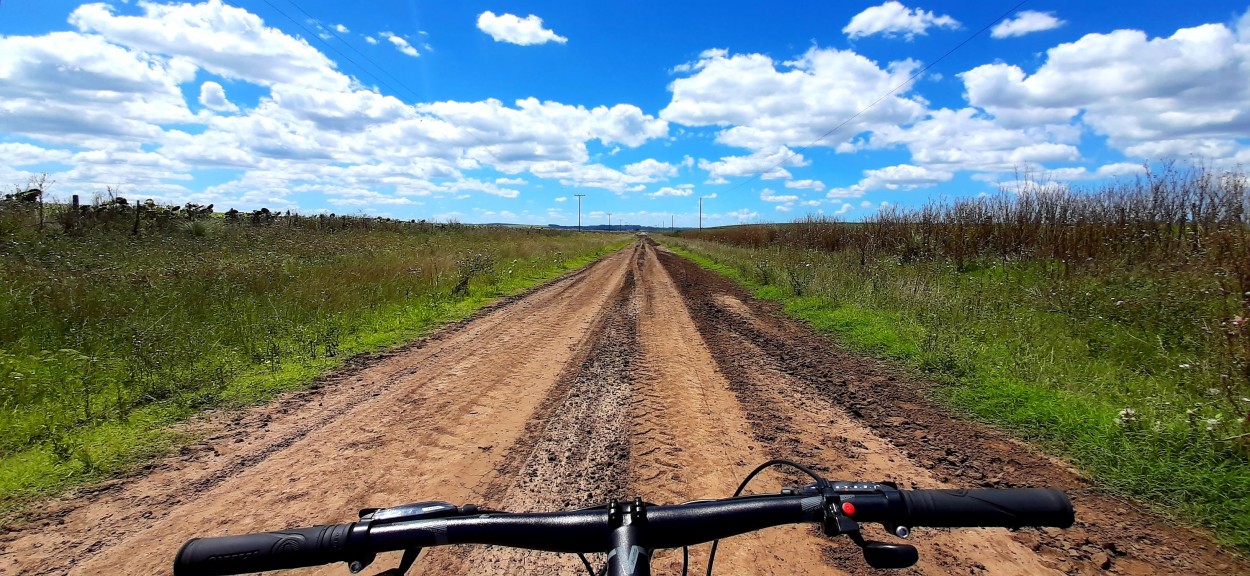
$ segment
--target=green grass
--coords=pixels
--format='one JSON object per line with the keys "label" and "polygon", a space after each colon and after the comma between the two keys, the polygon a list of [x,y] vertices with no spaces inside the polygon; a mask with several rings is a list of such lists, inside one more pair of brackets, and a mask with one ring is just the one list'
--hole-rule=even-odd
{"label": "green grass", "polygon": [[[662,240],[679,253],[742,284],[758,297],[781,301],[786,312],[835,337],[849,347],[906,364],[942,382],[938,398],[958,411],[1002,427],[1069,459],[1108,491],[1137,498],[1158,510],[1213,530],[1219,542],[1250,551],[1250,463],[1237,443],[1223,441],[1240,430],[1228,411],[1228,399],[1216,394],[1221,369],[1220,354],[1202,334],[1200,321],[1216,303],[1202,289],[1201,280],[1182,274],[1154,276],[1125,271],[1075,277],[1057,276],[1038,264],[1021,263],[959,270],[939,263],[880,261],[861,267],[856,255],[770,248],[747,248],[697,240],[669,238]],[[796,262],[810,264],[810,277],[798,290],[785,278]],[[1128,407],[1137,414],[1127,420],[1119,415]]]}
{"label": "green grass", "polygon": [[176,229],[147,232],[136,237],[103,231],[77,236],[12,229],[0,235],[0,412],[0,509],[12,510],[72,486],[126,472],[186,441],[170,425],[211,407],[246,407],[308,384],[356,354],[387,348],[413,339],[446,322],[466,317],[488,302],[529,288],[629,243],[626,236],[441,225],[393,225],[379,229],[320,230],[303,227],[229,225],[217,220],[203,230]]}

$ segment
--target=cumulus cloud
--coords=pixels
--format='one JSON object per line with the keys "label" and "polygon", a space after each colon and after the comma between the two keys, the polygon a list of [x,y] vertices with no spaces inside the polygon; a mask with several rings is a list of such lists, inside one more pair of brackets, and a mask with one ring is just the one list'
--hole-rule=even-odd
{"label": "cumulus cloud", "polygon": [[816,180],[808,179],[802,180],[789,180],[784,183],[786,188],[797,189],[808,189],[816,191],[822,191],[825,187],[824,183]]}
{"label": "cumulus cloud", "polygon": [[749,209],[745,208],[718,214],[704,214],[704,220],[721,221],[726,221],[740,223],[746,223],[758,219],[759,213]]}
{"label": "cumulus cloud", "polygon": [[70,159],[74,154],[66,150],[50,149],[26,143],[16,142],[0,142],[0,158],[4,158],[4,162],[10,166],[25,166],[50,162],[64,162]]}
{"label": "cumulus cloud", "polygon": [[[216,0],[194,4],[160,5],[141,2],[139,15],[119,15],[107,4],[85,4],[69,16],[77,31],[0,38],[0,135],[34,142],[5,144],[6,175],[19,175],[19,162],[62,162],[72,168],[54,175],[64,193],[90,193],[94,185],[126,183],[161,201],[215,202],[222,206],[298,209],[298,194],[316,191],[344,206],[368,203],[417,206],[398,199],[428,196],[455,199],[478,193],[516,199],[522,178],[475,178],[472,171],[492,168],[512,176],[526,171],[537,177],[624,192],[672,177],[680,166],[652,159],[616,167],[588,163],[587,142],[630,148],[667,135],[668,123],[628,104],[588,107],[526,99],[508,105],[498,101],[407,103],[364,86],[337,70],[333,62],[303,41],[266,25],[258,16]],[[207,80],[190,87],[204,109],[234,114],[192,113],[183,90],[201,71],[262,88],[256,104],[243,112],[227,98],[221,81]],[[194,169],[222,168],[236,172],[235,179],[197,191],[186,188]],[[68,145],[82,152],[73,154],[56,149]]]}
{"label": "cumulus cloud", "polygon": [[0,125],[8,133],[88,146],[107,145],[112,142],[154,140],[161,134],[161,124],[193,121],[193,115],[187,106],[178,84],[193,78],[195,66],[184,60],[175,62],[109,43],[103,37],[70,32],[56,32],[43,36],[0,36]]}
{"label": "cumulus cloud", "polygon": [[794,152],[783,146],[771,152],[758,152],[745,156],[728,156],[716,161],[702,159],[698,160],[698,167],[709,172],[709,183],[725,183],[730,176],[753,176],[760,174],[761,179],[790,179],[790,173],[783,167],[788,166],[795,167],[804,166],[808,164],[802,155]]}
{"label": "cumulus cloud", "polygon": [[831,189],[826,195],[830,198],[857,198],[872,190],[910,190],[928,187],[951,180],[955,176],[952,172],[905,164],[901,164],[878,169],[864,170],[862,179],[856,184],[849,187]]}
{"label": "cumulus cloud", "polygon": [[1066,22],[1049,13],[1029,10],[1018,12],[1014,17],[1004,20],[992,28],[991,33],[992,38],[1005,38],[1023,36],[1031,33],[1049,30],[1063,26]]}
{"label": "cumulus cloud", "polygon": [[486,11],[478,16],[477,26],[480,30],[488,34],[497,42],[505,42],[525,46],[543,44],[548,42],[565,43],[568,39],[543,26],[542,18],[532,14],[524,18],[509,14],[497,15],[490,11]]}
{"label": "cumulus cloud", "polygon": [[647,195],[653,198],[668,197],[684,197],[693,195],[693,185],[689,184],[682,184],[672,187],[665,187]]}
{"label": "cumulus cloud", "polygon": [[[835,147],[850,140],[857,134],[883,126],[911,122],[924,115],[926,104],[920,97],[908,97],[905,89],[868,108],[874,101],[908,79],[919,63],[909,60],[890,63],[883,68],[868,58],[849,50],[813,48],[792,61],[778,62],[763,54],[730,54],[724,50],[707,50],[687,69],[692,74],[672,81],[672,100],[660,113],[660,118],[689,126],[718,126],[716,142],[753,150],[774,149],[779,145],[806,146],[820,139],[817,145]],[[823,135],[865,109],[856,119],[827,137]]]}
{"label": "cumulus cloud", "polygon": [[960,23],[948,15],[940,15],[921,9],[910,9],[896,0],[890,0],[878,6],[871,7],[855,15],[842,31],[852,39],[870,35],[881,34],[887,37],[901,36],[911,41],[916,35],[926,35],[929,28],[958,28]]}
{"label": "cumulus cloud", "polygon": [[760,194],[760,198],[762,201],[774,203],[788,203],[797,201],[799,197],[795,195],[776,195],[774,191],[768,188],[764,188]]}
{"label": "cumulus cloud", "polygon": [[887,127],[872,135],[868,147],[906,146],[910,152],[914,163],[947,171],[959,170],[1008,171],[1020,166],[1036,166],[1048,162],[1080,160],[1081,155],[1075,144],[1080,140],[1080,130],[1065,124],[1046,125],[1024,128],[1008,128],[995,119],[980,113],[974,107],[956,110],[944,109],[933,111],[925,119],[907,127]]}
{"label": "cumulus cloud", "polygon": [[1110,145],[1131,155],[1209,153],[1225,155],[1241,148],[1237,141],[1250,131],[1250,110],[1244,104],[1250,100],[1250,35],[1218,23],[1177,30],[1172,36],[1153,38],[1138,30],[1119,30],[1105,34],[1091,34],[1047,50],[1045,63],[1032,75],[1015,65],[1000,63],[983,65],[961,74],[970,103],[991,113],[1000,123],[1012,127],[1076,121],[1107,137]]}
{"label": "cumulus cloud", "polygon": [[223,88],[219,83],[211,81],[207,81],[202,84],[199,99],[200,104],[211,110],[222,112],[238,112],[238,107],[227,99]]}
{"label": "cumulus cloud", "polygon": [[344,89],[352,84],[350,78],[336,70],[334,62],[303,40],[289,36],[276,28],[266,26],[260,17],[217,0],[211,0],[197,4],[159,4],[151,2],[139,3],[144,12],[143,16],[120,16],[113,13],[113,6],[101,3],[85,4],[74,10],[69,21],[81,31],[98,33],[113,42],[148,53],[183,56],[212,73],[231,79],[240,79],[265,86],[284,83],[327,89]]}
{"label": "cumulus cloud", "polygon": [[392,33],[387,33],[385,36],[387,40],[393,44],[401,53],[413,57],[417,57],[421,55],[408,41],[403,38]]}

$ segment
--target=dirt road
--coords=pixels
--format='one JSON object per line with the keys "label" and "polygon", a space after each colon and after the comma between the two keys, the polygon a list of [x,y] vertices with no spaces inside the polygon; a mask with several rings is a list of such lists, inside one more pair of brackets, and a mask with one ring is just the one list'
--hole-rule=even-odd
{"label": "dirt road", "polygon": [[[906,487],[1046,485],[1068,490],[1077,507],[1078,526],[1066,531],[918,530],[913,538],[922,561],[907,574],[1250,574],[1250,564],[1221,552],[1198,532],[1174,528],[1137,506],[1099,494],[1068,468],[987,427],[953,419],[926,399],[926,386],[872,360],[849,353],[748,297],[736,286],[642,239],[632,247],[404,348],[358,360],[314,388],[244,413],[211,415],[193,426],[207,439],[141,475],[50,504],[38,516],[0,531],[0,574],[167,574],[177,547],[191,537],[351,521],[358,508],[433,499],[513,510],[555,510],[641,495],[658,504],[729,495],[750,468],[772,456],[812,463],[835,479],[896,480]],[[826,540],[807,528],[778,528],[722,542],[716,570],[724,574],[870,574],[852,543]],[[582,567],[575,557],[483,548],[443,548],[422,557],[414,574],[578,574]],[[654,564],[657,574],[679,571],[680,555],[660,551]],[[708,554],[706,545],[692,550],[693,569],[701,574]],[[369,574],[397,565],[397,554],[381,556]],[[782,476],[763,477],[759,489],[776,489]],[[347,574],[341,565],[301,573]]]}

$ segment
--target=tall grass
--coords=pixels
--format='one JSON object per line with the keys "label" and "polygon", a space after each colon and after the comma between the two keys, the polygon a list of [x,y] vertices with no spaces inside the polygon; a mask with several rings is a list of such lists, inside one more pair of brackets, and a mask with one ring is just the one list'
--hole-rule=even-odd
{"label": "tall grass", "polygon": [[171,440],[163,426],[207,407],[248,404],[305,383],[349,355],[401,342],[443,321],[464,316],[488,300],[535,284],[625,243],[626,237],[514,228],[492,228],[333,216],[311,217],[275,214],[187,217],[122,205],[108,198],[88,211],[50,205],[56,217],[41,231],[32,224],[30,206],[12,201],[0,205],[0,503],[114,472],[165,449]]}
{"label": "tall grass", "polygon": [[1025,183],[999,196],[931,204],[918,209],[889,209],[862,223],[842,223],[812,218],[792,224],[737,227],[682,234],[676,245],[754,287],[762,295],[785,300],[787,310],[855,346],[908,362],[950,384],[942,393],[949,402],[1065,453],[1112,491],[1134,495],[1217,529],[1221,539],[1250,550],[1250,327],[1250,199],[1244,174],[1166,168],[1136,180],[1091,190],[1075,190]]}

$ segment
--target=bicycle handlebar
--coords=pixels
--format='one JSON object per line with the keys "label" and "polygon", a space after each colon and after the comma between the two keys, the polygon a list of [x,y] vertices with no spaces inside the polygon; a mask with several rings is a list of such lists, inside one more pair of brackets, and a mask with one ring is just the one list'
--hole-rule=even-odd
{"label": "bicycle handlebar", "polygon": [[686,547],[786,523],[823,522],[826,535],[850,534],[858,538],[858,522],[875,522],[891,527],[994,527],[1017,528],[1027,526],[1070,527],[1075,519],[1072,505],[1063,493],[1047,489],[969,490],[899,490],[889,483],[836,483],[810,486],[777,494],[740,497],[665,506],[649,506],[640,502],[578,511],[518,514],[480,511],[472,507],[457,508],[446,503],[428,503],[374,511],[355,523],[286,530],[279,532],[196,539],[187,542],[177,554],[174,569],[175,576],[210,576],[313,566],[342,561],[367,565],[376,553],[454,544],[489,544],[543,551],[574,553],[607,552],[613,549],[613,535],[623,524],[632,525],[631,537],[636,545],[646,550]]}
{"label": "bicycle handlebar", "polygon": [[977,489],[973,490],[918,490],[901,492],[908,509],[907,526],[946,527],[990,527],[1019,528],[1027,526],[1070,527],[1074,521],[1074,511],[1066,495],[1061,492],[1050,489]]}
{"label": "bicycle handlebar", "polygon": [[353,524],[343,524],[290,529],[279,532],[259,533],[213,538],[196,538],[185,543],[176,556],[174,570],[176,575],[203,575],[234,574],[318,566],[348,560],[346,546],[347,536]]}

